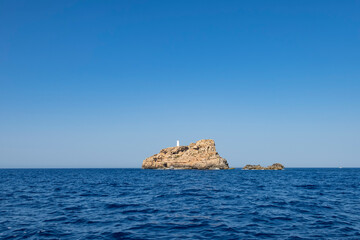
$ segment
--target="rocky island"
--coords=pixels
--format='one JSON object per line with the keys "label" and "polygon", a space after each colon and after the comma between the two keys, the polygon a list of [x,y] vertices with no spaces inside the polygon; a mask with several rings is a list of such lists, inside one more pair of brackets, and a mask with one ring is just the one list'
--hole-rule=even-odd
{"label": "rocky island", "polygon": [[245,170],[283,170],[284,168],[284,166],[283,165],[279,163],[276,163],[272,165],[267,167],[263,167],[259,165],[247,165],[242,169]]}
{"label": "rocky island", "polygon": [[215,144],[214,140],[208,139],[203,139],[205,140],[200,140],[187,146],[181,146],[171,147],[163,149],[159,153],[147,158],[143,161],[142,168],[147,169],[193,169],[206,170],[225,169],[229,169],[229,167],[226,159],[222,158],[216,151]]}

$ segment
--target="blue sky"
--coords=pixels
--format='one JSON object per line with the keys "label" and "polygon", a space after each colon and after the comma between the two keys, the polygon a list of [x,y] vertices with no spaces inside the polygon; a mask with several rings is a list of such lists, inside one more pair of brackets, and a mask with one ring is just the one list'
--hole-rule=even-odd
{"label": "blue sky", "polygon": [[27,1],[9,0],[0,2],[0,167],[140,167],[143,159],[158,152],[162,148],[175,145],[178,138],[183,145],[209,137],[215,140],[218,152],[234,167],[255,164],[268,165],[278,161],[289,167],[360,167],[360,1],[133,1]]}

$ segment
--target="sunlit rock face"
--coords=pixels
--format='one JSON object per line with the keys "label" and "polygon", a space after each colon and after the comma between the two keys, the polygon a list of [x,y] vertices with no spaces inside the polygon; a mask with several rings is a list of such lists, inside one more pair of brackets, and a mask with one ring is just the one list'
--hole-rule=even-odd
{"label": "sunlit rock face", "polygon": [[259,165],[247,165],[242,169],[247,170],[283,170],[284,168],[284,166],[283,165],[279,163],[276,163],[272,165],[267,167],[263,167]]}
{"label": "sunlit rock face", "polygon": [[147,158],[143,161],[142,168],[147,169],[197,169],[201,170],[212,169],[228,169],[229,167],[226,159],[222,158],[216,151],[215,144],[214,140],[208,139],[203,139],[205,140],[200,140],[195,143],[192,143],[188,146],[183,146],[171,147],[163,149],[159,153]]}

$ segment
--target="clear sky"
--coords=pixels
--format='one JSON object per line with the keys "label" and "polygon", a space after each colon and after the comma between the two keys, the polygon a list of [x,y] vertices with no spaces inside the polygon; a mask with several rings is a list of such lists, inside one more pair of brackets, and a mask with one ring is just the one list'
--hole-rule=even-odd
{"label": "clear sky", "polygon": [[360,1],[303,0],[295,1],[224,1],[220,0],[188,1],[36,1],[0,0],[0,167],[141,167],[143,159],[158,152],[162,148],[175,146],[178,138],[183,145],[205,138],[214,139],[219,153],[234,167],[255,164],[268,165],[278,161],[288,167],[360,167]]}

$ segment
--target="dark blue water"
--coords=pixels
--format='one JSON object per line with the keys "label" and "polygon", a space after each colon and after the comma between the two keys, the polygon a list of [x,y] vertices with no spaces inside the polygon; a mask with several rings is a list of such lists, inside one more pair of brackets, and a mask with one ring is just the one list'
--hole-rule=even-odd
{"label": "dark blue water", "polygon": [[185,239],[360,239],[360,169],[287,169],[283,171],[244,171],[240,170],[206,171],[187,170],[173,171],[130,169],[56,169],[8,170],[2,169],[0,173],[0,239]]}

